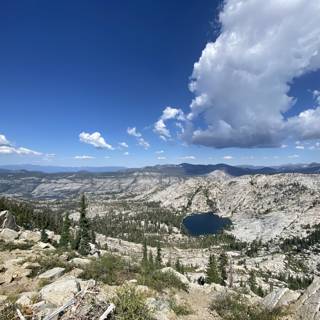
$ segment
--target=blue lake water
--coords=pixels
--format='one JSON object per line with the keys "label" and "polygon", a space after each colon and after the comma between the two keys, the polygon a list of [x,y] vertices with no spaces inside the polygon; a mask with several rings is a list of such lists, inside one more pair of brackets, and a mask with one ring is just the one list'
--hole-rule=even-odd
{"label": "blue lake water", "polygon": [[227,218],[222,218],[215,214],[211,213],[201,213],[197,214],[193,214],[188,216],[183,220],[183,224],[187,231],[191,236],[197,236],[204,235],[215,234],[220,231],[225,227],[231,224],[231,220]]}

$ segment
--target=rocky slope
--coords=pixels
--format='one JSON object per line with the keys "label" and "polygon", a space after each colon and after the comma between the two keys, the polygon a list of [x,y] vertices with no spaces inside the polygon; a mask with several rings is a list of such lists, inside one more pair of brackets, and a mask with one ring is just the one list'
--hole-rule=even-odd
{"label": "rocky slope", "polygon": [[320,223],[320,175],[287,174],[244,176],[236,178],[217,173],[204,177],[190,178],[183,182],[175,183],[159,191],[146,193],[137,198],[152,201],[160,201],[163,206],[186,211],[187,213],[206,212],[211,211],[231,219],[234,225],[233,232],[238,238],[247,241],[251,241],[255,239],[269,240],[278,237],[289,237],[293,235],[306,235],[305,225],[312,225]]}
{"label": "rocky slope", "polygon": [[159,173],[139,172],[95,174],[87,173],[48,174],[27,172],[21,173],[0,173],[0,194],[13,197],[18,197],[38,199],[66,199],[84,193],[94,194],[103,197],[112,194],[136,194],[152,190],[154,191],[158,189],[184,180],[184,177],[170,176],[165,176]]}
{"label": "rocky slope", "polygon": [[0,175],[0,195],[40,200],[45,204],[58,199],[62,200],[66,204],[76,198],[84,192],[88,195],[90,206],[89,211],[91,216],[106,214],[111,207],[117,209],[116,201],[151,201],[160,202],[163,207],[181,211],[186,215],[195,212],[206,212],[210,211],[231,219],[234,226],[232,233],[238,238],[245,241],[251,241],[255,239],[261,239],[265,241],[272,239],[306,235],[306,224],[311,226],[320,223],[320,174],[296,174],[250,175],[238,177],[233,177],[221,171],[215,171],[205,176],[195,177],[189,177],[164,175],[158,172],[150,172],[142,171],[111,174],[54,174],[8,173]]}

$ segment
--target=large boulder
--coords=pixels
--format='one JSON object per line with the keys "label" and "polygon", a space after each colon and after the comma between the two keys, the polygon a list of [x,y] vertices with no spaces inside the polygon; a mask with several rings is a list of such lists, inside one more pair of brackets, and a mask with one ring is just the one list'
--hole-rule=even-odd
{"label": "large boulder", "polygon": [[74,297],[76,293],[78,293],[81,289],[80,282],[75,278],[62,278],[42,288],[40,292],[40,299],[44,300],[46,303],[50,303],[57,306],[61,306],[68,301]]}
{"label": "large boulder", "polygon": [[25,230],[21,232],[19,239],[23,239],[23,240],[35,242],[39,242],[41,238],[41,233],[38,231]]}
{"label": "large boulder", "polygon": [[1,230],[0,235],[0,239],[5,240],[3,241],[11,242],[18,238],[19,237],[19,233],[17,231],[7,228],[5,228]]}
{"label": "large boulder", "polygon": [[39,279],[53,280],[58,278],[62,276],[66,268],[56,267],[55,268],[48,270],[45,272],[39,275]]}
{"label": "large boulder", "polygon": [[264,297],[262,303],[267,309],[272,310],[272,309],[281,307],[286,306],[296,301],[300,297],[300,293],[297,291],[293,291],[287,288],[277,288]]}
{"label": "large boulder", "polygon": [[164,269],[163,267],[160,271],[164,273],[171,273],[175,275],[180,281],[186,285],[189,285],[190,283],[186,276],[185,276],[182,274],[178,272],[174,269],[171,267],[165,267]]}
{"label": "large boulder", "polygon": [[310,320],[308,319],[316,320],[320,320],[320,312],[318,307],[320,299],[320,278],[316,276],[311,285],[307,288],[303,294],[296,303],[294,307],[294,319],[299,319]]}
{"label": "large boulder", "polygon": [[2,229],[6,228],[11,229],[17,231],[19,230],[18,225],[17,227],[15,216],[11,214],[8,210],[6,210],[0,212],[0,228]]}
{"label": "large boulder", "polygon": [[313,281],[309,287],[305,291],[295,304],[294,307],[293,318],[297,320],[320,320],[320,312],[319,308],[320,294],[320,277],[315,277]]}

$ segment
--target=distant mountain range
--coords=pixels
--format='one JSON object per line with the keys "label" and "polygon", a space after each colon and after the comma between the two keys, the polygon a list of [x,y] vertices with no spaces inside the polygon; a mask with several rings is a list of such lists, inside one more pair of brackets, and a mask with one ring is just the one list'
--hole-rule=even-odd
{"label": "distant mountain range", "polygon": [[[251,174],[266,174],[289,173],[296,173],[313,174],[320,173],[320,163],[302,164],[291,164],[280,166],[263,167],[247,166],[233,166],[221,163],[222,164],[202,165],[196,165],[185,163],[177,165],[161,165],[145,167],[141,169],[137,169],[140,171],[157,172],[169,175],[177,175],[190,176],[205,175],[217,170],[223,171],[227,174],[234,176],[239,176]],[[138,170],[136,169],[128,169],[131,170]]]}
{"label": "distant mountain range", "polygon": [[26,171],[37,172],[50,173],[83,172],[90,172],[95,173],[110,172],[114,172],[127,169],[124,167],[117,166],[95,167],[75,167],[53,166],[48,166],[36,165],[26,164],[23,164],[19,165],[6,165],[0,166],[0,172],[11,171]]}
{"label": "distant mountain range", "polygon": [[129,173],[138,172],[149,172],[160,173],[164,175],[177,176],[194,176],[205,175],[217,170],[222,171],[232,176],[239,176],[251,174],[266,174],[289,173],[294,173],[315,174],[320,173],[320,163],[300,164],[291,164],[279,166],[274,166],[266,167],[245,165],[239,166],[233,166],[226,164],[213,164],[207,165],[183,163],[176,165],[161,165],[149,166],[141,168],[127,168],[118,166],[100,167],[74,167],[52,166],[30,165],[29,164],[23,165],[8,165],[0,166],[0,172],[9,172],[11,171],[18,172],[24,171],[50,173],[65,173],[84,172],[93,173],[116,172],[123,174],[127,172]]}

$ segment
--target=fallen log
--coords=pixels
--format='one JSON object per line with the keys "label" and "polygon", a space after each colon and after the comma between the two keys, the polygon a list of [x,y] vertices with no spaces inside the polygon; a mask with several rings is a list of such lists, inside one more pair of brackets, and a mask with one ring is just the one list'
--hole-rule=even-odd
{"label": "fallen log", "polygon": [[112,303],[111,303],[105,312],[100,316],[99,320],[106,320],[109,314],[110,315],[115,309],[115,305]]}
{"label": "fallen log", "polygon": [[22,315],[21,311],[17,308],[16,310],[20,320],[26,320],[26,318]]}
{"label": "fallen log", "polygon": [[74,298],[70,300],[65,304],[46,317],[45,316],[44,320],[50,320],[54,318],[54,317],[58,315],[66,309],[72,305],[74,305],[75,304],[77,300]]}

